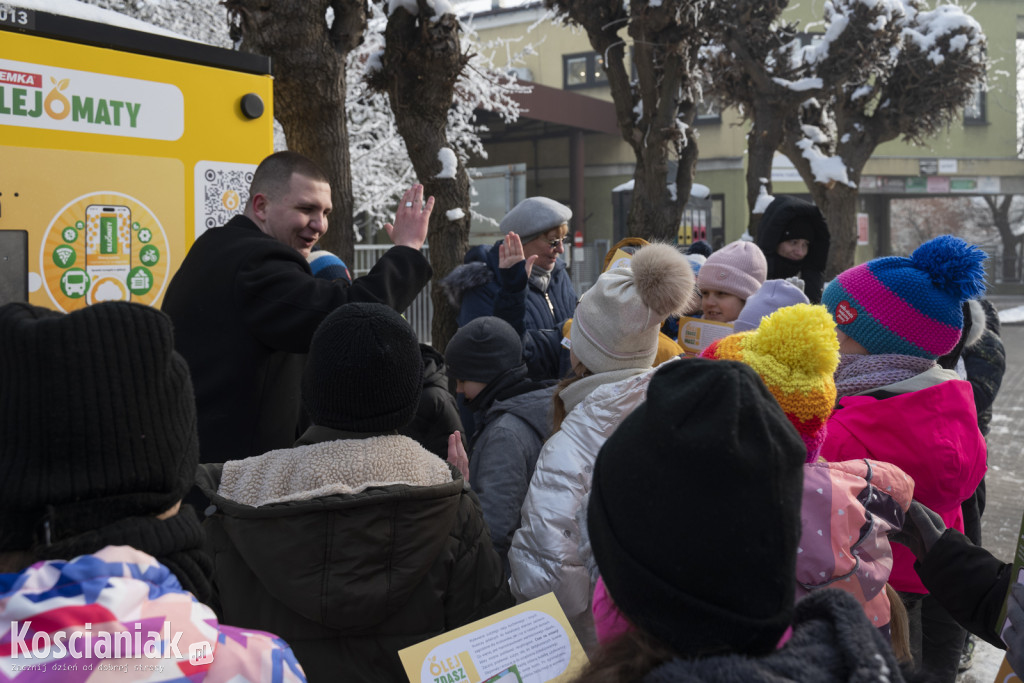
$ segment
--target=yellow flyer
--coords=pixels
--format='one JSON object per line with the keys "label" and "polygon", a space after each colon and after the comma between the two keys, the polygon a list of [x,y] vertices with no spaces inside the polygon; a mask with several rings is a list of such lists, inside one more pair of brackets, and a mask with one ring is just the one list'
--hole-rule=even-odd
{"label": "yellow flyer", "polygon": [[538,683],[571,680],[588,661],[584,651],[553,594],[549,594],[516,606],[400,651],[399,655],[411,683]]}
{"label": "yellow flyer", "polygon": [[1002,663],[995,679],[994,683],[1021,683],[1021,678],[1015,673],[1004,655]]}
{"label": "yellow flyer", "polygon": [[732,323],[725,323],[689,317],[680,317],[679,324],[678,343],[688,355],[698,355],[712,343],[733,333],[734,329]]}
{"label": "yellow flyer", "polygon": [[604,272],[607,272],[615,268],[625,267],[627,268],[631,267],[632,255],[620,249],[617,249],[611,259],[608,266]]}

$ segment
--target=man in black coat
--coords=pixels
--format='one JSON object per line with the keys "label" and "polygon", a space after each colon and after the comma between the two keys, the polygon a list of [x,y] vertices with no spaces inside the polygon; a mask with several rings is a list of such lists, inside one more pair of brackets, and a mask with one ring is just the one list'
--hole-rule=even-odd
{"label": "man in black coat", "polygon": [[196,391],[201,462],[224,462],[292,446],[301,431],[300,382],[312,334],[327,315],[347,302],[376,302],[403,312],[430,278],[432,270],[421,252],[434,199],[423,200],[423,186],[415,185],[406,192],[396,214],[395,224],[384,226],[394,245],[367,275],[352,282],[314,278],[307,260],[312,247],[326,231],[332,206],[330,185],[323,171],[308,158],[293,152],[278,152],[266,158],[255,171],[244,213],[197,239],[169,285],[162,309],[174,320],[176,348],[188,361]]}

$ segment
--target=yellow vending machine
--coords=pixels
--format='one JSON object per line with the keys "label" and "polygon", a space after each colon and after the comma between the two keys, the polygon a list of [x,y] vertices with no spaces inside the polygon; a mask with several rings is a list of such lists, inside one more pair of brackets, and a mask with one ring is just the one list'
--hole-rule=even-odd
{"label": "yellow vending machine", "polygon": [[269,59],[185,40],[20,8],[14,3],[0,1],[0,304],[19,300],[68,312],[101,301],[121,300],[159,306],[168,283],[193,241],[205,230],[220,226],[243,208],[253,169],[273,149],[272,82]]}

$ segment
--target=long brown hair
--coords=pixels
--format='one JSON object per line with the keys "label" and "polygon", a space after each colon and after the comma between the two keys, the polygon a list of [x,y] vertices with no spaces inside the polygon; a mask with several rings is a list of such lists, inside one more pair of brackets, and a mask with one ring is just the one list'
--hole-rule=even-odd
{"label": "long brown hair", "polygon": [[574,374],[560,381],[553,395],[553,429],[552,433],[559,431],[562,423],[568,412],[561,396],[562,391],[577,381],[585,377],[594,374],[581,362],[577,361],[572,369]]}
{"label": "long brown hair", "polygon": [[900,663],[910,663],[913,659],[910,647],[909,624],[906,608],[898,594],[889,583],[885,583],[885,591],[890,603],[890,626],[891,644],[894,655]]}
{"label": "long brown hair", "polygon": [[656,638],[640,628],[633,628],[602,647],[598,652],[576,677],[573,683],[638,683],[652,670],[676,656],[673,650]]}

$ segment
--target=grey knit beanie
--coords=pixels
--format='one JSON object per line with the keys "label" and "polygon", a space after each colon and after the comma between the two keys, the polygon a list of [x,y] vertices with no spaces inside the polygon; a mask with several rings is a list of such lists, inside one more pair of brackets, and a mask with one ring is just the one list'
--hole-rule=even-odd
{"label": "grey knit beanie", "polygon": [[522,364],[522,343],[520,337],[509,323],[497,317],[485,316],[471,321],[457,331],[448,344],[445,351],[445,358],[448,375],[459,380],[480,382],[486,384],[505,372]]}
{"label": "grey knit beanie", "polygon": [[570,208],[554,200],[544,197],[532,197],[523,200],[507,213],[500,223],[499,228],[503,234],[512,231],[516,233],[524,243],[536,238],[542,234],[567,222],[572,218],[572,212]]}

